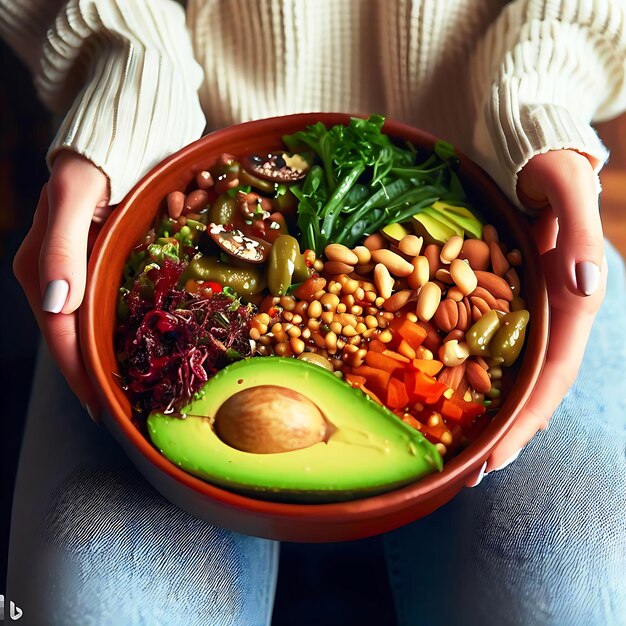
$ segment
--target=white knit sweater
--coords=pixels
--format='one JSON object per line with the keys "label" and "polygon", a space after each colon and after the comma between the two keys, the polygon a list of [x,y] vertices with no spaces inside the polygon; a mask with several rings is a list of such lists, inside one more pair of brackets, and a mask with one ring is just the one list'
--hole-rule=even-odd
{"label": "white knit sweater", "polygon": [[587,154],[598,171],[608,154],[589,123],[611,117],[626,109],[626,0],[387,0],[188,0],[186,8],[171,0],[0,0],[0,32],[32,69],[40,96],[53,111],[66,113],[48,157],[65,146],[86,156],[110,176],[112,204],[120,201],[137,180],[158,161],[208,130],[247,120],[294,112],[319,111],[376,112],[421,127],[450,141],[481,163],[515,202],[516,174],[533,155],[553,149],[571,148]]}

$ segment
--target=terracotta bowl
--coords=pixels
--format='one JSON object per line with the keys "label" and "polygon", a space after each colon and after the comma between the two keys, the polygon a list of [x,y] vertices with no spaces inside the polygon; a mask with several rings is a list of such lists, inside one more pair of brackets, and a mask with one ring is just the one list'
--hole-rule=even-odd
{"label": "terracotta bowl", "polygon": [[[185,190],[198,171],[211,167],[222,152],[240,155],[282,148],[280,137],[321,120],[327,126],[349,122],[350,115],[310,113],[280,117],[246,123],[215,132],[191,144],[158,165],[134,188],[116,210],[100,234],[90,259],[88,287],[80,319],[81,346],[88,372],[99,389],[104,408],[103,421],[145,478],[168,499],[194,516],[237,532],[279,540],[313,542],[351,540],[389,531],[426,515],[444,504],[460,491],[470,475],[478,470],[496,445],[511,428],[535,385],[544,362],[548,331],[548,311],[546,290],[537,252],[524,220],[487,175],[466,157],[460,154],[460,176],[475,204],[509,244],[521,250],[524,260],[521,277],[524,294],[531,317],[527,341],[514,385],[493,421],[474,444],[446,464],[443,471],[391,492],[350,502],[311,505],[269,502],[240,495],[209,484],[181,470],[159,453],[132,422],[130,402],[113,375],[118,369],[113,340],[116,327],[116,301],[124,264],[133,247],[150,227],[168,192],[175,190]],[[384,131],[391,136],[407,139],[417,146],[432,147],[436,139],[431,134],[388,120]]]}

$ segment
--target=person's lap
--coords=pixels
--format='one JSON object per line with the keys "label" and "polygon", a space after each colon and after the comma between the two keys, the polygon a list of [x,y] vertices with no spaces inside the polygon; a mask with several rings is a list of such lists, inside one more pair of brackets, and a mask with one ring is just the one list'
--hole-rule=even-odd
{"label": "person's lap", "polygon": [[[486,477],[478,488],[465,491],[438,512],[384,537],[392,587],[401,624],[625,624],[626,614],[626,461],[626,405],[622,391],[626,344],[622,318],[626,305],[623,268],[613,250],[609,250],[610,286],[605,304],[597,319],[580,376],[545,432],[538,435],[511,467]],[[17,478],[11,533],[7,596],[22,608],[26,624],[166,624],[257,625],[269,623],[276,579],[278,544],[231,533],[192,518],[164,500],[140,477],[108,435],[89,421],[43,350],[35,382]]]}

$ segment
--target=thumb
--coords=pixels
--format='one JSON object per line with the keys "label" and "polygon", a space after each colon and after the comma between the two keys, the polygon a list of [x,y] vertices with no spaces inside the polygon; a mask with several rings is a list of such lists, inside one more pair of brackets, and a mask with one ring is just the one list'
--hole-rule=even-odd
{"label": "thumb", "polygon": [[47,190],[49,208],[48,223],[39,258],[41,288],[43,295],[42,307],[44,311],[55,313],[71,313],[79,307],[83,298],[85,287],[89,229],[97,206],[107,205],[108,180],[105,174],[89,161],[76,153],[64,151],[55,159]]}

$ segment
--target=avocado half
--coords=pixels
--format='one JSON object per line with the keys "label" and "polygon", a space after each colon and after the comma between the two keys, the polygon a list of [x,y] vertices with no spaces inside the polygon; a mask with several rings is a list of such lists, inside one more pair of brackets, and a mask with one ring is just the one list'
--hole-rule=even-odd
{"label": "avocado half", "polygon": [[[373,495],[400,487],[442,468],[442,458],[434,446],[419,432],[404,423],[391,412],[321,367],[288,357],[254,357],[229,365],[209,380],[203,388],[203,397],[190,403],[182,412],[185,418],[152,412],[147,421],[149,437],[164,456],[184,470],[206,481],[230,490],[265,499],[281,501],[318,502],[344,501]],[[262,454],[241,451],[223,442],[214,431],[214,419],[219,408],[229,397],[242,390],[263,385],[282,386],[298,392],[314,403],[333,427],[328,438],[309,447],[285,452]]]}

